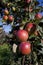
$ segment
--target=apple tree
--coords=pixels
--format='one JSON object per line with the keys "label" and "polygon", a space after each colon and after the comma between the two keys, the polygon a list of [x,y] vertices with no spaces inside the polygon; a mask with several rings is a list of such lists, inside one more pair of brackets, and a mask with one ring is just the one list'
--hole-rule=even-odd
{"label": "apple tree", "polygon": [[[0,64],[3,65],[43,65],[43,15],[42,17],[41,12],[43,12],[43,6],[38,5],[40,4],[39,1],[35,0],[0,0],[0,18],[2,18],[2,23],[4,24],[0,25]],[[9,32],[10,33],[6,33],[4,29],[3,28],[4,25],[8,25],[7,26],[10,24],[12,28]]]}

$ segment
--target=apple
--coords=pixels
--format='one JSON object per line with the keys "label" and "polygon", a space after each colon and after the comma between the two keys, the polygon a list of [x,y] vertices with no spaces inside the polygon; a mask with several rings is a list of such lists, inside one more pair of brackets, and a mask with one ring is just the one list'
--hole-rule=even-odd
{"label": "apple", "polygon": [[8,16],[8,20],[12,22],[14,18],[12,17],[14,16],[10,15]]}
{"label": "apple", "polygon": [[32,23],[27,23],[25,27],[25,29],[29,34],[34,32],[36,28],[36,24]]}
{"label": "apple", "polygon": [[32,1],[30,0],[25,0],[26,3],[30,3]]}
{"label": "apple", "polygon": [[4,21],[8,20],[8,16],[6,15],[4,15],[3,18],[3,20],[6,20]]}
{"label": "apple", "polygon": [[35,15],[36,19],[41,19],[42,17],[43,16],[39,13]]}
{"label": "apple", "polygon": [[28,34],[26,30],[18,30],[16,35],[18,40],[22,42],[27,41],[28,37]]}
{"label": "apple", "polygon": [[8,15],[9,13],[9,12],[6,8],[4,11],[4,14]]}
{"label": "apple", "polygon": [[22,54],[26,55],[31,53],[31,43],[29,42],[21,42],[19,46],[19,50]]}

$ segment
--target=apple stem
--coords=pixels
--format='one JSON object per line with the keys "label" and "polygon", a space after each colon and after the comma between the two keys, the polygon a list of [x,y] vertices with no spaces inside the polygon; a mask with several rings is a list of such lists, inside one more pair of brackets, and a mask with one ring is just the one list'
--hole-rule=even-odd
{"label": "apple stem", "polygon": [[25,59],[25,55],[23,56],[22,65],[24,65]]}

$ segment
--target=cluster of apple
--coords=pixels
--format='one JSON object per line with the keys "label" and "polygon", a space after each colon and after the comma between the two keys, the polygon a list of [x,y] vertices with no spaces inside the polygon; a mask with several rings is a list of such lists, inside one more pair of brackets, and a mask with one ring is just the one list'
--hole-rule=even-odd
{"label": "cluster of apple", "polygon": [[20,30],[16,31],[16,35],[15,33],[17,41],[21,44],[19,44],[19,49],[20,53],[24,54],[22,55],[27,55],[31,53],[32,48],[31,41],[30,42],[29,37],[32,33],[37,36],[39,35],[38,32],[37,30],[36,32],[36,24],[34,23],[30,23],[28,22],[24,28],[25,29],[18,29]]}
{"label": "cluster of apple", "polygon": [[14,19],[13,15],[9,15],[9,13],[8,9],[6,9],[2,12],[4,12],[3,20],[5,21],[9,20],[8,21],[12,22]]}
{"label": "cluster of apple", "polygon": [[[5,16],[4,14],[3,19],[3,20],[7,21],[8,20],[12,22],[14,19],[13,15],[9,15],[9,12],[6,8],[4,11]],[[42,17],[42,15],[38,13],[38,14],[35,15],[36,19],[41,19]],[[32,8],[30,8],[29,10],[31,13],[32,9]],[[25,9],[26,11],[26,8]]]}
{"label": "cluster of apple", "polygon": [[[10,15],[9,11],[10,10],[6,9],[4,11],[5,16],[4,14],[3,18],[5,21],[10,20],[8,21],[13,21],[14,19],[13,15]],[[28,7],[25,7],[24,10],[27,11],[32,12],[33,10],[32,6],[30,6],[28,11]],[[38,19],[41,19],[42,17],[42,15],[38,13],[34,16]],[[29,4],[31,1],[32,0],[24,0],[26,1],[24,2]],[[7,7],[9,7],[11,4],[12,3],[7,3]],[[14,12],[16,8],[14,7],[12,7],[12,9]]]}
{"label": "cluster of apple", "polygon": [[[31,43],[31,41],[29,41],[29,37],[33,32],[36,36],[37,35],[39,34],[37,30],[36,32],[36,27],[38,26],[34,23],[30,23],[32,22],[28,23],[23,27],[25,28],[21,30],[20,28],[16,33],[16,37],[17,39],[20,43],[19,47],[19,51],[23,54],[30,54],[31,52],[31,46],[32,48]],[[6,21],[8,21],[9,22],[10,20],[10,23],[14,21],[14,18],[13,13],[11,16],[8,9],[6,9],[2,12],[4,12],[3,20]],[[42,15],[38,13],[35,15],[35,18],[39,20],[40,19],[42,18]],[[29,4],[31,1],[32,0],[24,0],[26,1],[24,2]],[[32,12],[33,10],[33,8],[31,6],[29,9],[29,12]],[[13,11],[15,11],[15,8],[13,6]],[[27,8],[24,9],[27,11]],[[9,4],[8,3],[8,5],[9,5]]]}
{"label": "cluster of apple", "polygon": [[[32,22],[29,23],[28,21],[24,27],[25,28],[21,30],[21,29],[17,31],[16,30],[16,35],[17,39],[20,43],[19,46],[19,50],[22,54],[26,55],[31,53],[32,49],[31,40],[30,42],[29,37],[32,33],[33,34],[37,36],[41,35],[38,33],[40,32],[36,30],[37,24],[36,24]],[[40,19],[42,18],[42,15],[38,13],[38,14],[35,15],[35,18],[39,20]]]}

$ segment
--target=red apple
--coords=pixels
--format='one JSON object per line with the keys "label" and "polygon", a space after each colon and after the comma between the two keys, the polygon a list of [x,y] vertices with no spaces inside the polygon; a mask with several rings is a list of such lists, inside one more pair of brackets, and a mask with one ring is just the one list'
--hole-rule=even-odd
{"label": "red apple", "polygon": [[26,55],[31,53],[31,46],[30,42],[21,42],[19,46],[19,49],[22,54]]}
{"label": "red apple", "polygon": [[30,3],[32,1],[30,0],[25,0],[26,3]]}
{"label": "red apple", "polygon": [[6,21],[8,18],[8,16],[4,15],[3,17],[3,21],[4,19]]}
{"label": "red apple", "polygon": [[4,14],[8,15],[9,13],[9,12],[6,8],[4,11]]}
{"label": "red apple", "polygon": [[33,23],[27,23],[25,27],[25,29],[29,34],[35,31],[36,27],[37,26]]}
{"label": "red apple", "polygon": [[36,19],[41,19],[42,17],[43,16],[39,13],[35,15]]}
{"label": "red apple", "polygon": [[22,42],[27,41],[28,37],[28,35],[27,31],[23,30],[18,30],[17,34],[15,35],[17,35],[17,39]]}
{"label": "red apple", "polygon": [[14,18],[12,17],[14,16],[10,15],[8,16],[8,20],[12,22]]}

